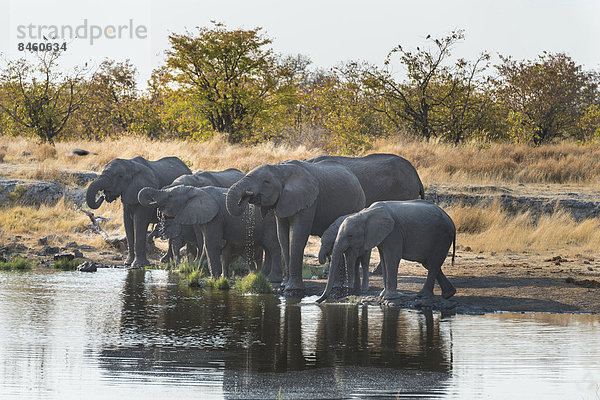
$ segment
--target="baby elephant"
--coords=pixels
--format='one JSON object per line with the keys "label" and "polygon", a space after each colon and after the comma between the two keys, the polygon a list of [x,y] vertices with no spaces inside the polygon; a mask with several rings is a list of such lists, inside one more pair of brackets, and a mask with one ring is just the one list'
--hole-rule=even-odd
{"label": "baby elephant", "polygon": [[[344,261],[344,265],[336,266],[330,265],[330,272],[332,268],[345,268],[348,274],[348,284],[353,293],[364,292],[368,291],[369,285],[369,265],[371,248],[359,254],[354,265],[345,264],[345,260],[339,260]],[[354,214],[349,214],[340,217],[333,222],[326,230],[321,237],[321,246],[318,258],[320,264],[325,264],[331,257],[338,231],[341,225],[346,218]],[[362,265],[362,284],[361,282],[359,269]],[[334,281],[334,284],[339,283]]]}
{"label": "baby elephant", "polygon": [[[450,298],[456,293],[456,289],[442,272],[441,268],[451,245],[455,246],[456,228],[450,217],[439,206],[424,200],[412,200],[410,201],[386,201],[374,203],[369,207],[346,218],[340,226],[332,252],[330,273],[324,293],[316,302],[321,302],[328,297],[333,285],[338,279],[342,256],[346,257],[347,265],[355,265],[356,257],[368,250],[377,247],[382,261],[383,269],[384,289],[381,294],[382,299],[392,299],[398,297],[397,288],[397,280],[398,266],[401,259],[419,262],[428,270],[428,276],[419,296],[433,296],[434,282],[438,281],[444,298]],[[454,266],[454,252],[451,262]]]}
{"label": "baby elephant", "polygon": [[[253,250],[249,257],[254,259],[258,253],[257,248],[265,251],[265,260],[262,270],[272,282],[281,282],[282,278],[281,261],[281,251],[278,242],[274,215],[270,213],[263,218],[258,210],[253,207],[247,215],[231,216],[226,210],[226,188],[208,187],[199,188],[188,186],[178,186],[164,189],[143,188],[137,196],[145,201],[149,200],[157,205],[159,210],[167,216],[174,218],[176,223],[192,226],[197,238],[204,238],[203,242],[207,257],[210,271],[213,276],[227,275],[227,262],[223,263],[221,257],[225,261],[233,254],[239,253],[239,249],[245,249],[247,245],[252,246]],[[202,248],[202,243],[198,243],[198,248]]]}

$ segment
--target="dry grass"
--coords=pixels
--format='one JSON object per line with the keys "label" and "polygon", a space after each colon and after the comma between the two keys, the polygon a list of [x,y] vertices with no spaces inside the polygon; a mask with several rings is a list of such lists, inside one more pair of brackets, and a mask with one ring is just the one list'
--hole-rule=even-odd
{"label": "dry grass", "polygon": [[[371,152],[388,152],[403,156],[414,164],[425,184],[490,184],[494,185],[516,183],[567,183],[585,185],[600,185],[600,144],[579,145],[574,143],[564,143],[533,147],[522,144],[467,144],[459,146],[433,141],[428,142],[390,139],[376,141]],[[165,141],[152,141],[144,138],[130,137],[102,142],[74,141],[57,143],[55,149],[48,145],[38,145],[33,141],[20,138],[0,137],[0,146],[7,146],[4,158],[5,163],[43,164],[47,168],[83,170],[101,170],[104,165],[113,158],[129,158],[140,155],[151,160],[166,156],[177,156],[187,162],[194,169],[217,170],[233,167],[246,171],[264,163],[275,163],[288,159],[306,159],[325,152],[321,149],[265,143],[252,147],[228,144],[219,138],[206,142],[194,142],[173,140]],[[96,153],[83,157],[66,155],[76,147]],[[29,162],[30,156],[22,156],[23,151],[32,152],[37,161]]]}
{"label": "dry grass", "polygon": [[376,142],[372,152],[388,152],[401,155],[411,161],[417,169],[423,181],[428,184],[491,184],[514,183],[571,183],[589,185],[600,184],[600,144],[580,145],[568,142],[534,147],[522,144],[489,144],[485,146],[474,144],[455,146],[444,143],[430,142],[408,142],[398,143],[388,140]]}
{"label": "dry grass", "polygon": [[572,252],[593,254],[597,253],[600,240],[600,217],[577,222],[562,210],[549,215],[543,215],[535,221],[528,212],[515,215],[510,215],[502,210],[498,202],[487,207],[473,207],[459,206],[449,207],[445,209],[454,221],[458,231],[457,242],[462,248],[469,247],[474,251],[505,252],[542,252],[554,250],[567,249]]}
{"label": "dry grass", "polygon": [[[434,184],[458,185],[473,184],[509,185],[519,183],[553,183],[597,187],[600,183],[600,144],[580,145],[569,143],[531,147],[524,145],[494,144],[484,145],[470,144],[458,146],[435,142],[399,141],[389,139],[376,142],[371,152],[389,152],[403,156],[415,165],[425,185]],[[58,180],[62,169],[100,171],[106,163],[115,157],[128,158],[140,155],[152,160],[173,154],[186,161],[194,169],[217,170],[234,167],[247,171],[262,163],[275,163],[288,159],[305,159],[323,153],[322,149],[266,144],[249,147],[228,144],[218,138],[208,142],[156,141],[132,137],[104,142],[73,141],[57,143],[55,148],[22,138],[0,137],[0,147],[7,146],[3,158],[5,163],[20,164],[28,167],[27,178]],[[486,208],[470,207],[453,207],[448,209],[459,230],[458,245],[471,247],[474,251],[539,251],[566,249],[582,252],[597,252],[600,241],[599,218],[577,223],[569,216],[561,212],[542,218],[535,224],[527,213],[514,216],[507,215],[497,204]],[[27,207],[4,208],[0,213],[0,224],[5,240],[9,235],[26,234],[42,236],[52,233],[67,234],[67,239],[98,246],[103,243],[100,236],[86,236],[72,231],[76,227],[85,227],[89,222],[83,214],[62,202],[53,207],[42,206],[38,209]],[[97,213],[114,219],[103,226],[109,234],[123,233],[121,203],[115,202],[101,206]],[[95,153],[84,157],[66,155],[77,147]],[[23,156],[25,150],[34,155]]]}
{"label": "dry grass", "polygon": [[[90,221],[88,217],[68,202],[63,200],[52,206],[43,205],[39,207],[22,206],[18,205],[0,208],[0,225],[2,229],[0,236],[0,243],[16,235],[21,235],[30,241],[29,245],[34,244],[37,239],[41,237],[56,234],[56,238],[48,244],[55,245],[63,245],[71,241],[75,241],[80,244],[87,244],[99,247],[105,247],[103,239],[100,235],[84,233]],[[112,220],[103,223],[102,228],[110,235],[123,233],[122,222],[122,214],[120,201],[103,206],[100,214]]]}

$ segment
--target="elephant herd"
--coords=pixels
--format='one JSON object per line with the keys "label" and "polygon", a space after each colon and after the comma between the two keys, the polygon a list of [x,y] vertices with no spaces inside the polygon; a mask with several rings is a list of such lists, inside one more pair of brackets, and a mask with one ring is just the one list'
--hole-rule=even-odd
{"label": "elephant herd", "polygon": [[199,262],[206,256],[211,274],[227,276],[229,263],[243,255],[250,264],[262,269],[272,283],[283,282],[282,260],[288,268],[284,284],[286,294],[296,296],[303,294],[302,266],[304,250],[310,235],[321,236],[320,263],[331,260],[328,282],[319,302],[327,298],[334,286],[340,283],[343,271],[347,271],[349,284],[354,290],[368,289],[370,251],[377,246],[382,264],[384,288],[380,295],[384,299],[396,298],[398,264],[401,259],[420,262],[428,271],[426,282],[419,295],[432,297],[435,280],[439,283],[444,298],[450,298],[456,290],[440,269],[451,246],[455,241],[455,226],[449,216],[439,207],[424,200],[424,189],[417,172],[409,161],[393,154],[373,154],[362,157],[322,156],[306,160],[290,160],[277,164],[263,164],[245,174],[237,169],[193,172],[177,157],[168,157],[152,162],[138,156],[131,159],[114,159],[107,164],[98,178],[91,183],[86,194],[87,205],[96,210],[104,200],[111,202],[121,197],[129,255],[124,264],[136,267],[150,264],[146,257],[147,230],[150,223],[156,223],[160,214],[165,217],[162,226],[163,236],[169,239],[168,252],[160,261],[179,260],[179,249],[185,244],[189,253]]}

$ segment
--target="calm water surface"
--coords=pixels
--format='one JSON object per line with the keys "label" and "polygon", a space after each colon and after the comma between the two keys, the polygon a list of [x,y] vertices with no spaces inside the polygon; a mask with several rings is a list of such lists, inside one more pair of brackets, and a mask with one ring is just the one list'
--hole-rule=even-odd
{"label": "calm water surface", "polygon": [[600,316],[508,313],[479,316],[456,316],[334,304],[316,305],[311,297],[300,302],[273,296],[244,296],[231,293],[190,290],[177,285],[177,276],[164,271],[134,271],[107,269],[91,274],[72,272],[0,272],[0,399],[96,399],[113,398],[140,399],[172,399],[270,398],[399,398],[600,399]]}

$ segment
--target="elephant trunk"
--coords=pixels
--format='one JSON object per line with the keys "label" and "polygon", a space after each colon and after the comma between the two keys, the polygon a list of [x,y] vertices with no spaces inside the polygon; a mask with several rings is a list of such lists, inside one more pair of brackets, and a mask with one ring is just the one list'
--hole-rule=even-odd
{"label": "elephant trunk", "polygon": [[88,207],[92,209],[96,209],[100,207],[106,197],[102,196],[96,200],[96,196],[100,190],[103,190],[106,186],[108,180],[105,176],[101,176],[92,182],[89,186],[86,193],[86,200]]}
{"label": "elephant trunk", "polygon": [[[328,243],[322,243],[319,253],[318,258],[319,262],[321,265],[326,263],[327,262],[327,258],[331,251],[331,247],[333,247]],[[323,238],[322,241],[323,242]]]}
{"label": "elephant trunk", "polygon": [[226,200],[226,207],[229,213],[234,216],[241,216],[247,206],[248,201],[250,197],[255,194],[249,189],[249,182],[244,178],[235,184],[231,186],[227,193]]}
{"label": "elephant trunk", "polygon": [[334,246],[331,258],[328,280],[324,291],[320,298],[315,301],[318,303],[320,303],[329,297],[329,296],[334,284],[338,279],[338,272],[340,271],[343,260],[343,249],[339,242]]}
{"label": "elephant trunk", "polygon": [[138,200],[141,205],[145,207],[153,207],[157,206],[156,195],[161,191],[151,187],[142,188],[138,194]]}

